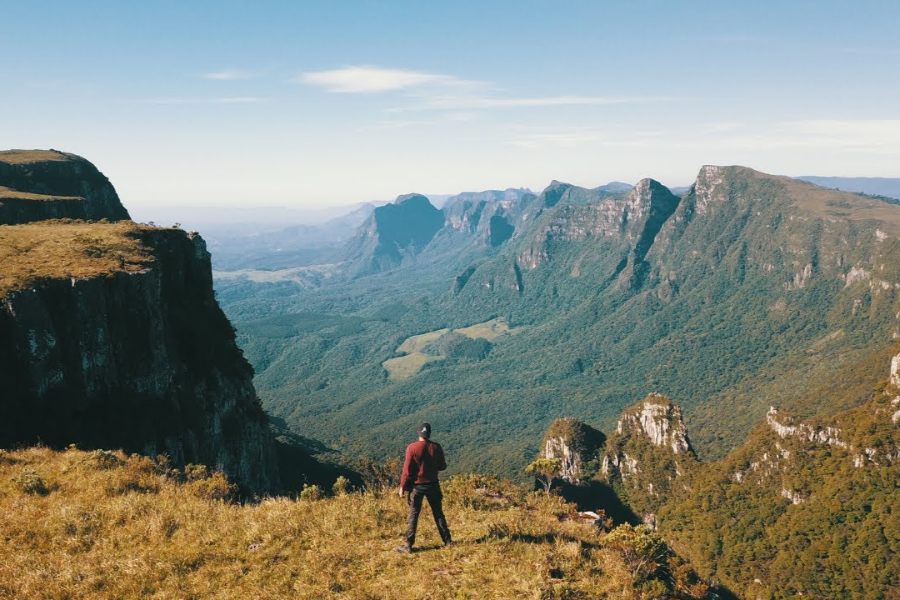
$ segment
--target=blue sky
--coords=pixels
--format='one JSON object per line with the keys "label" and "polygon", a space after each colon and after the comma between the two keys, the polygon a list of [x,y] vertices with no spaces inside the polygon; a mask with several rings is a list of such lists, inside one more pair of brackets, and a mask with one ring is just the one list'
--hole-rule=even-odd
{"label": "blue sky", "polygon": [[337,205],[393,197],[406,192],[441,193],[524,186],[540,190],[554,178],[586,186],[651,177],[670,185],[690,184],[702,164],[740,164],[787,175],[900,176],[900,2],[603,2],[599,1],[431,2],[10,2],[0,0],[0,32],[6,49],[0,62],[0,146],[8,148],[57,148],[85,156],[111,178],[127,206],[292,206]]}

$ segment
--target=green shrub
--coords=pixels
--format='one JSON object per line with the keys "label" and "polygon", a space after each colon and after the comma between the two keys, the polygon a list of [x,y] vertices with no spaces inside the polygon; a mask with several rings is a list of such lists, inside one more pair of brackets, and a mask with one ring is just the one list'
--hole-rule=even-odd
{"label": "green shrub", "polygon": [[300,495],[300,499],[306,501],[316,501],[322,498],[322,492],[321,488],[317,485],[304,485]]}
{"label": "green shrub", "polygon": [[346,495],[350,490],[350,483],[348,479],[343,476],[339,476],[334,483],[332,489],[333,495],[339,496]]}
{"label": "green shrub", "polygon": [[666,562],[668,551],[665,543],[659,535],[646,525],[633,526],[627,523],[614,528],[604,539],[605,546],[618,552],[630,570],[635,582],[645,580],[657,574],[657,570]]}
{"label": "green shrub", "polygon": [[23,492],[28,494],[47,495],[50,491],[41,477],[32,469],[25,468],[17,475],[10,480]]}
{"label": "green shrub", "polygon": [[123,465],[124,461],[117,456],[115,452],[107,450],[95,450],[89,454],[89,459],[102,469],[111,469],[119,467]]}
{"label": "green shrub", "polygon": [[213,500],[230,501],[236,497],[238,489],[236,485],[228,481],[227,477],[222,472],[217,472],[205,478],[192,480],[188,485],[189,488],[196,496]]}

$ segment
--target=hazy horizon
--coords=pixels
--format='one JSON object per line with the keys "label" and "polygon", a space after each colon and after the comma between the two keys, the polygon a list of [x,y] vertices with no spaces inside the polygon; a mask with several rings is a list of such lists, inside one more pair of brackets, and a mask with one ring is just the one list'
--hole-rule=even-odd
{"label": "hazy horizon", "polygon": [[738,164],[777,174],[870,177],[900,177],[900,111],[894,101],[900,82],[887,74],[900,70],[900,45],[892,29],[900,16],[900,6],[876,2],[754,3],[750,5],[710,2],[617,4],[516,2],[425,4],[408,1],[379,4],[288,3],[262,9],[237,3],[208,2],[119,5],[91,1],[75,4],[51,1],[45,4],[8,3],[0,29],[10,47],[24,49],[0,66],[5,88],[0,104],[5,115],[3,148],[56,148],[85,156],[111,179],[130,211],[161,206],[342,206],[424,190],[441,195],[514,186],[539,190],[555,179],[586,187],[650,177],[675,186],[689,185],[703,164]]}

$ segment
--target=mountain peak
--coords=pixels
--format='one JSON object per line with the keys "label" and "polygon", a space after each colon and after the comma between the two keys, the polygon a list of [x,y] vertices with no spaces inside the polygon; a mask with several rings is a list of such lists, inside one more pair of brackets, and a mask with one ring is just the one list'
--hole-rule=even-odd
{"label": "mountain peak", "polygon": [[557,458],[562,460],[562,469],[560,477],[572,483],[576,482],[584,476],[583,467],[586,463],[594,459],[602,448],[606,439],[603,433],[575,418],[568,417],[557,419],[552,423],[545,436],[541,455],[545,458]]}
{"label": "mountain peak", "polygon": [[404,194],[397,197],[393,204],[398,205],[404,204],[410,202],[414,204],[421,204],[423,201],[429,204],[431,204],[427,197],[421,194],[415,193],[407,193],[409,194]]}
{"label": "mountain peak", "polygon": [[641,180],[631,189],[638,194],[642,194],[658,192],[665,192],[671,195],[671,190],[666,186],[654,179],[650,178],[645,178]]}
{"label": "mountain peak", "polygon": [[674,454],[692,453],[693,451],[688,440],[686,429],[683,422],[681,407],[671,401],[668,397],[655,393],[651,393],[640,404],[625,411],[617,426],[617,433],[621,435],[632,433],[644,437],[656,446],[669,446]]}

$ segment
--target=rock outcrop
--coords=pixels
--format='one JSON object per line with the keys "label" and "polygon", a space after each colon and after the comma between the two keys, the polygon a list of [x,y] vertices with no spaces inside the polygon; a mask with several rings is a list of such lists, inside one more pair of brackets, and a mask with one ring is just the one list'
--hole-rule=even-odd
{"label": "rock outcrop", "polygon": [[697,464],[696,457],[688,439],[682,416],[681,407],[659,394],[650,394],[645,400],[624,412],[618,423],[616,433],[608,438],[599,476],[608,483],[619,487],[626,495],[631,506],[649,523],[655,522],[655,512],[666,500],[673,488],[675,481],[684,475]]}
{"label": "rock outcrop", "polygon": [[[214,297],[210,256],[202,239],[197,234],[120,222],[48,221],[2,226],[3,262],[0,267],[0,447],[40,443],[56,447],[72,444],[92,448],[118,449],[153,456],[164,453],[176,467],[198,462],[227,473],[247,493],[271,493],[280,489],[275,442],[252,383],[253,371],[235,342],[235,332]],[[109,182],[90,163],[73,155],[55,152],[0,153],[0,184],[21,194],[77,194],[76,210],[61,216],[45,208],[44,200],[24,199],[46,209],[3,213],[36,221],[42,217],[75,216],[112,221],[128,218]],[[52,258],[39,249],[52,247]]]}
{"label": "rock outcrop", "polygon": [[549,428],[542,444],[541,457],[552,459],[559,459],[563,462],[560,478],[572,483],[578,483],[585,477],[592,474],[584,472],[586,465],[597,457],[605,442],[605,437],[603,433],[584,423],[574,418],[561,418],[554,421]]}
{"label": "rock outcrop", "polygon": [[523,269],[532,270],[552,259],[554,244],[577,242],[590,238],[607,238],[617,241],[623,251],[621,263],[613,276],[618,276],[624,271],[624,279],[636,278],[633,285],[642,281],[646,271],[644,260],[659,230],[678,206],[679,199],[661,184],[651,179],[644,179],[622,196],[579,188],[555,182],[543,192],[538,202],[546,208],[557,207],[549,218],[539,226],[529,246],[523,249],[518,256],[518,263]]}
{"label": "rock outcrop", "polygon": [[380,272],[398,266],[405,258],[413,256],[421,252],[444,225],[444,217],[442,211],[434,207],[425,196],[418,194],[406,194],[398,197],[394,203],[376,208],[345,247],[341,259],[350,265],[350,274],[356,276]]}
{"label": "rock outcrop", "polygon": [[250,492],[269,492],[279,488],[275,450],[266,419],[252,384],[252,369],[235,343],[234,330],[214,299],[209,255],[200,236],[173,229],[145,229],[140,235],[150,249],[155,259],[145,271],[84,279],[47,280],[35,288],[11,292],[0,300],[0,379],[5,387],[0,402],[0,447],[41,442],[55,447],[69,444],[97,448],[119,448],[152,456],[165,453],[175,465],[199,462],[224,471]]}
{"label": "rock outcrop", "polygon": [[838,428],[827,426],[814,426],[807,423],[797,422],[793,416],[781,413],[774,407],[770,407],[767,416],[767,425],[782,438],[797,437],[811,442],[837,446],[846,449],[851,446],[841,438],[841,432]]}
{"label": "rock outcrop", "polygon": [[618,422],[617,429],[617,434],[622,435],[636,434],[644,437],[655,446],[668,446],[675,455],[693,452],[687,437],[687,433],[683,421],[681,407],[674,403],[664,396],[659,394],[650,394],[641,404],[625,412]]}
{"label": "rock outcrop", "polygon": [[0,224],[18,224],[47,219],[67,218],[95,220],[106,219],[112,221],[128,219],[129,215],[121,203],[111,183],[95,166],[77,155],[55,151],[25,151],[13,150],[0,152]]}

